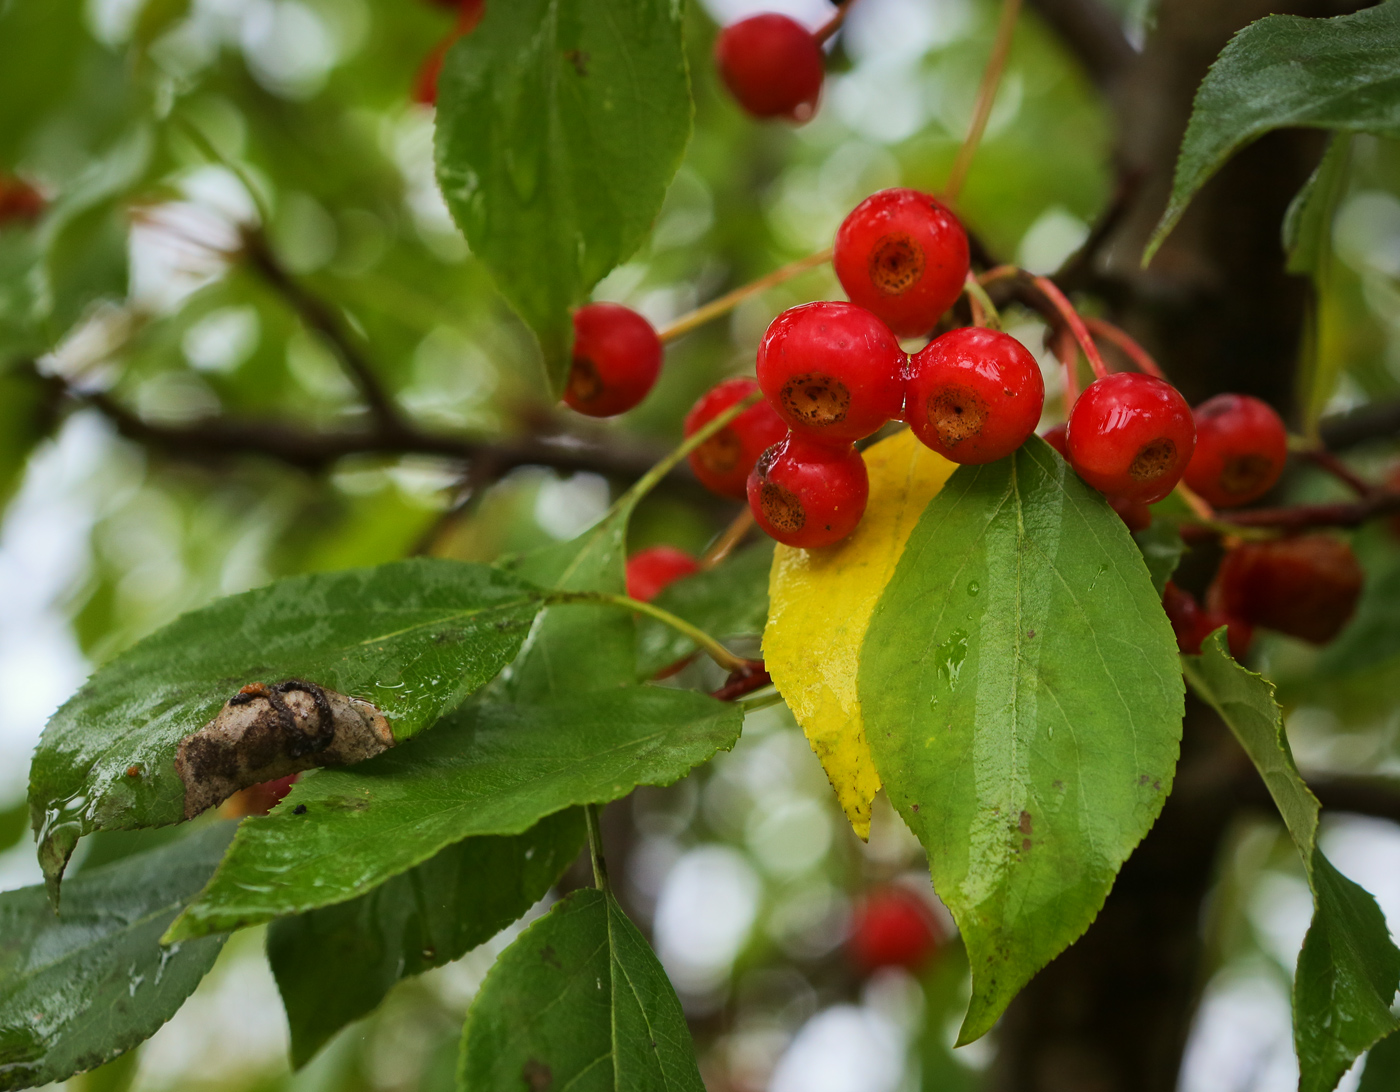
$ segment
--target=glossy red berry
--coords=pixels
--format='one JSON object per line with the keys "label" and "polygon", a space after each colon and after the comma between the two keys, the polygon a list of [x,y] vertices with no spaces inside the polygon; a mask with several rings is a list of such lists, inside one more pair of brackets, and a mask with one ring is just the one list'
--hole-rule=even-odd
{"label": "glossy red berry", "polygon": [[21,178],[0,174],[0,227],[16,222],[32,222],[40,216],[46,207],[46,201],[39,191]]}
{"label": "glossy red berry", "polygon": [[868,496],[868,477],[863,459],[849,443],[840,448],[816,442],[795,433],[763,453],[748,478],[747,491],[750,506],[761,529],[780,543],[800,548],[818,548],[840,542],[856,528],[864,512]]}
{"label": "glossy red berry", "polygon": [[610,417],[634,408],[649,393],[659,373],[662,357],[662,345],[655,331],[648,321],[635,311],[614,303],[594,303],[580,308],[574,315],[574,343],[572,365],[564,400],[573,409],[592,417]]}
{"label": "glossy red berry", "polygon": [[917,971],[938,947],[941,931],[927,903],[914,892],[892,886],[873,891],[859,904],[853,916],[848,948],[852,961],[865,971],[896,966]]}
{"label": "glossy red berry", "polygon": [[1114,497],[1110,497],[1109,501],[1110,505],[1122,520],[1130,532],[1134,533],[1145,530],[1151,525],[1152,517],[1150,508],[1143,502]]}
{"label": "glossy red berry", "polygon": [[1211,610],[1320,645],[1331,641],[1353,616],[1364,581],[1364,573],[1348,543],[1327,535],[1307,535],[1267,542],[1245,543],[1227,553],[1210,589],[1207,604]]}
{"label": "glossy red berry", "polygon": [[909,188],[884,189],[864,200],[847,216],[836,234],[833,261],[836,273],[851,301],[872,311],[901,338],[927,334],[962,292],[969,265],[969,248],[966,233],[956,217],[935,198]]}
{"label": "glossy red berry", "polygon": [[759,118],[785,118],[799,124],[809,120],[815,112],[824,77],[824,54],[814,35],[799,23],[784,15],[768,13],[753,16],[724,28],[718,36],[715,47],[715,60],[721,78],[740,105],[750,114]]}
{"label": "glossy red berry", "polygon": [[1145,374],[1124,372],[1109,375],[1089,385],[1072,408],[1067,425],[1066,444],[1070,464],[1087,483],[1108,495],[1151,504],[1163,498],[1175,487],[1190,460],[1195,445],[1195,430],[1190,408],[1180,394],[1166,382]]}
{"label": "glossy red berry", "polygon": [[[784,438],[788,429],[769,403],[762,398],[690,453],[689,462],[696,476],[704,486],[719,495],[741,499],[746,498],[748,476],[761,454]],[[689,437],[718,415],[759,390],[757,381],[750,378],[733,378],[721,382],[700,398],[691,409],[684,422],[684,435]]]}
{"label": "glossy red berry", "polygon": [[840,445],[869,435],[902,412],[904,397],[903,369],[907,358],[886,326],[866,309],[842,302],[814,302],[789,309],[774,319],[761,342],[757,357],[757,379],[766,397],[789,427],[809,437]]}
{"label": "glossy red berry", "polygon": [[907,373],[905,415],[911,429],[923,444],[954,462],[974,465],[997,461],[1022,446],[1039,422],[1044,402],[1044,383],[1038,363],[1019,341],[1005,333],[983,328],[959,328],[940,336],[911,358]]}
{"label": "glossy red berry", "polygon": [[1195,450],[1184,476],[1187,485],[1215,507],[1234,507],[1255,500],[1271,489],[1282,473],[1287,456],[1287,432],[1276,411],[1258,399],[1238,394],[1222,394],[1207,400],[1194,410],[1197,439]]}
{"label": "glossy red berry", "polygon": [[1066,444],[1066,436],[1067,426],[1062,423],[1046,430],[1039,435],[1059,453],[1062,458],[1068,459],[1068,450]]}
{"label": "glossy red berry", "polygon": [[627,594],[630,598],[646,602],[651,600],[669,585],[677,580],[699,571],[699,565],[695,558],[686,552],[672,546],[658,545],[641,550],[630,557],[626,564],[626,584]]}
{"label": "glossy red berry", "polygon": [[288,795],[301,775],[293,774],[285,777],[251,786],[235,793],[224,802],[220,809],[221,815],[226,818],[242,818],[248,816],[265,816]]}

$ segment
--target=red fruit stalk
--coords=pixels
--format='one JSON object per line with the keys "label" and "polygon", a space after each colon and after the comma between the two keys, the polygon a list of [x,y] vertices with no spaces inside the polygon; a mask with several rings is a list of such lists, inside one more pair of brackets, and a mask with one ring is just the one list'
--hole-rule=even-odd
{"label": "red fruit stalk", "polygon": [[666,545],[658,545],[641,550],[628,559],[626,566],[626,588],[628,597],[644,602],[649,602],[668,586],[676,581],[699,571],[698,562],[693,556],[677,548]]}
{"label": "red fruit stalk", "polygon": [[1203,403],[1194,410],[1197,440],[1195,450],[1184,476],[1187,486],[1217,508],[1236,507],[1257,499],[1274,486],[1283,471],[1287,456],[1287,432],[1276,411],[1258,399],[1238,394],[1221,394]]}
{"label": "red fruit stalk", "polygon": [[954,330],[937,338],[911,359],[907,376],[905,413],[911,429],[923,444],[956,463],[977,465],[999,460],[1019,448],[1038,425],[1044,402],[1044,381],[1035,358],[1017,340],[999,331],[971,327]]}
{"label": "red fruit stalk", "polygon": [[1067,423],[1066,444],[1070,464],[1089,485],[1111,496],[1149,504],[1162,499],[1176,486],[1191,458],[1195,443],[1195,428],[1190,409],[1178,391],[1165,382],[1140,373],[1116,373],[1092,382],[1075,403]]}
{"label": "red fruit stalk", "polygon": [[[743,499],[747,496],[747,479],[761,454],[784,438],[787,428],[768,402],[760,400],[690,453],[689,462],[696,476],[705,487],[722,496]],[[759,390],[758,381],[748,378],[733,378],[721,382],[700,398],[691,409],[684,422],[684,435],[688,438],[723,412]]]}
{"label": "red fruit stalk", "polygon": [[871,891],[857,907],[853,917],[848,951],[854,963],[866,972],[893,965],[915,971],[922,966],[937,948],[941,940],[941,931],[927,903],[914,892],[892,886]]}
{"label": "red fruit stalk", "polygon": [[818,548],[834,544],[851,534],[862,518],[868,498],[868,478],[864,461],[850,443],[837,448],[793,433],[760,456],[747,482],[747,496],[759,527],[778,542],[800,548]]}
{"label": "red fruit stalk", "polygon": [[898,188],[881,191],[865,199],[845,218],[835,237],[833,267],[850,300],[878,315],[900,338],[927,334],[961,294],[970,263],[967,235],[955,216],[935,198],[911,189]]}
{"label": "red fruit stalk", "polygon": [[824,55],[816,37],[799,23],[784,15],[770,13],[753,16],[724,28],[718,36],[715,47],[715,62],[721,78],[733,96],[748,113],[759,118],[782,118],[801,124],[814,115],[824,79]]}
{"label": "red fruit stalk", "polygon": [[1353,616],[1364,581],[1364,573],[1348,543],[1327,535],[1307,535],[1259,543],[1244,543],[1227,554],[1208,593],[1207,604],[1213,610],[1319,645],[1330,642]]}
{"label": "red fruit stalk", "polygon": [[595,417],[608,417],[623,413],[639,404],[651,390],[659,373],[663,352],[661,343],[653,327],[638,313],[617,303],[595,303],[580,308],[574,315],[574,344],[571,369],[563,401],[578,412]]}

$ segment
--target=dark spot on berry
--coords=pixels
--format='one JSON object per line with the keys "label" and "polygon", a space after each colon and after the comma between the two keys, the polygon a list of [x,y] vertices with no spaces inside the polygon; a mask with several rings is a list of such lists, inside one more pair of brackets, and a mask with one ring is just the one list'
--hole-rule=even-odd
{"label": "dark spot on berry", "polygon": [[925,267],[925,256],[922,248],[905,233],[894,233],[880,238],[872,249],[868,265],[870,279],[878,291],[886,295],[899,295],[913,287],[921,277]]}
{"label": "dark spot on berry", "polygon": [[521,1075],[528,1092],[549,1092],[553,1084],[552,1070],[549,1065],[532,1058],[527,1060],[522,1069]]}
{"label": "dark spot on berry", "polygon": [[832,377],[821,373],[806,373],[792,378],[782,387],[781,396],[783,406],[793,417],[812,427],[823,427],[836,424],[846,417],[851,401],[850,392],[844,384]]}
{"label": "dark spot on berry", "polygon": [[1023,835],[1031,835],[1033,822],[1031,814],[1028,811],[1022,810],[1019,819],[1019,829]]}
{"label": "dark spot on berry", "polygon": [[299,804],[293,808],[293,815],[304,815],[307,811],[307,807],[303,804]]}
{"label": "dark spot on berry", "polygon": [[1129,475],[1136,481],[1145,482],[1156,480],[1171,471],[1176,461],[1177,449],[1173,440],[1164,437],[1152,441],[1142,446],[1128,468]]}
{"label": "dark spot on berry", "polygon": [[593,362],[584,357],[575,357],[572,362],[568,385],[568,391],[571,398],[579,403],[590,403],[604,393],[604,384]]}
{"label": "dark spot on berry", "polygon": [[760,492],[760,506],[764,515],[772,526],[783,532],[794,533],[801,530],[805,524],[805,511],[797,496],[782,486],[771,482],[763,482]]}
{"label": "dark spot on berry", "polygon": [[926,404],[928,418],[943,444],[950,448],[979,434],[988,415],[985,403],[975,392],[961,386],[948,386],[930,396]]}
{"label": "dark spot on berry", "polygon": [[1221,489],[1230,494],[1241,495],[1251,494],[1272,475],[1273,462],[1265,456],[1258,454],[1248,454],[1226,459],[1218,480]]}
{"label": "dark spot on berry", "polygon": [[725,427],[699,446],[694,453],[696,458],[706,470],[717,475],[729,474],[738,466],[743,456],[743,444],[737,433],[731,427]]}

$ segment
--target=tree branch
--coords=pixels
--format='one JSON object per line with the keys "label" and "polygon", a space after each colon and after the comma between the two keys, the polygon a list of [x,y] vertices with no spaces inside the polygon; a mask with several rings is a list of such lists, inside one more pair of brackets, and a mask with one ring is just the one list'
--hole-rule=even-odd
{"label": "tree branch", "polygon": [[1259,509],[1218,514],[1219,521],[1236,527],[1267,528],[1291,532],[1324,527],[1355,527],[1372,519],[1400,513],[1400,492],[1374,492],[1364,499],[1352,502]]}
{"label": "tree branch", "polygon": [[[1400,822],[1400,780],[1380,777],[1331,774],[1306,776],[1305,781],[1324,809],[1330,812],[1341,812]],[[1235,797],[1239,803],[1274,810],[1275,805],[1264,783],[1252,766],[1240,772],[1235,785]]]}
{"label": "tree branch", "polygon": [[1400,400],[1366,404],[1344,412],[1328,416],[1321,421],[1319,427],[1320,438],[1324,447],[1333,452],[1342,451],[1375,439],[1394,438],[1400,433]]}
{"label": "tree branch", "polygon": [[1083,66],[1093,82],[1101,89],[1108,89],[1137,60],[1138,52],[1127,38],[1117,15],[1098,0],[1028,0],[1028,4],[1052,28]]}

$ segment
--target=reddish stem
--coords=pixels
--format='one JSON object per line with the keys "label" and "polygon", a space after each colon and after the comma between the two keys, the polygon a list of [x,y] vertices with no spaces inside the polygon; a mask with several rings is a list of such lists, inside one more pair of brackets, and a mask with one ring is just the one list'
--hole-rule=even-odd
{"label": "reddish stem", "polygon": [[828,22],[814,32],[813,36],[819,45],[823,45],[840,30],[852,5],[855,0],[842,0],[836,12]]}
{"label": "reddish stem", "polygon": [[1216,516],[1221,522],[1240,527],[1253,528],[1274,528],[1290,532],[1321,527],[1355,527],[1372,519],[1400,513],[1400,492],[1376,491],[1366,498],[1357,502],[1311,505],[1233,512]]}
{"label": "reddish stem", "polygon": [[1166,376],[1154,359],[1138,342],[1118,326],[1098,318],[1090,317],[1082,319],[1090,333],[1114,345],[1130,358],[1140,371],[1165,381]]}
{"label": "reddish stem", "polygon": [[1051,334],[1052,351],[1063,366],[1064,376],[1064,385],[1063,400],[1066,416],[1077,400],[1079,394],[1078,381],[1078,345],[1071,330],[1066,325]]}
{"label": "reddish stem", "polygon": [[724,685],[712,693],[712,697],[724,701],[733,701],[771,684],[772,681],[763,661],[749,661],[746,669],[732,673]]}
{"label": "reddish stem", "polygon": [[1321,448],[1308,448],[1301,453],[1320,469],[1336,478],[1363,499],[1376,494],[1376,487],[1356,475],[1342,460],[1332,453]]}
{"label": "reddish stem", "polygon": [[1103,378],[1108,374],[1108,370],[1093,340],[1079,315],[1070,302],[1055,284],[1044,276],[1036,276],[1031,279],[1037,288],[1054,307],[1067,324],[1088,359],[1096,378]]}

